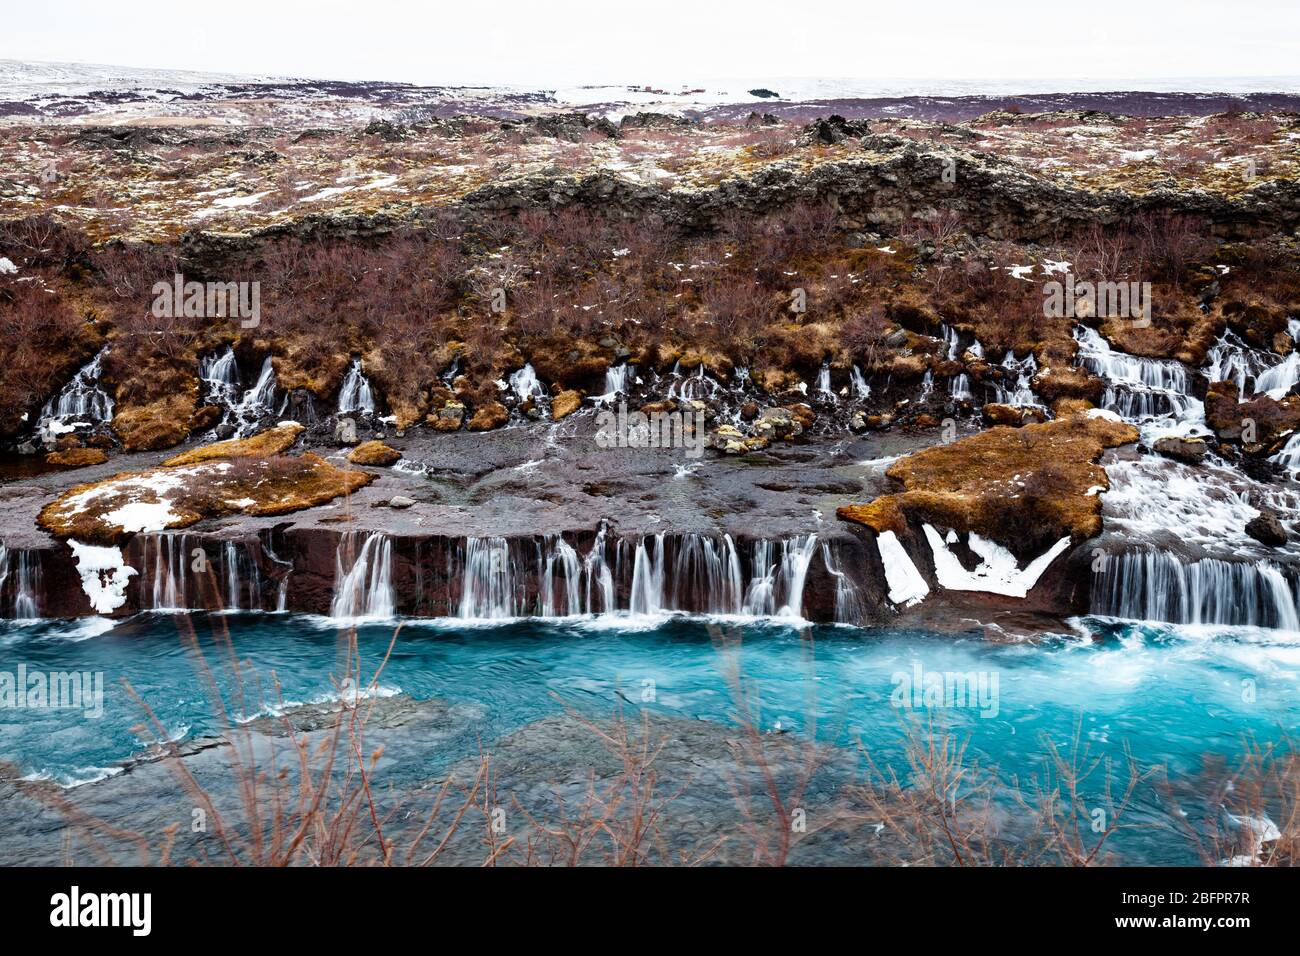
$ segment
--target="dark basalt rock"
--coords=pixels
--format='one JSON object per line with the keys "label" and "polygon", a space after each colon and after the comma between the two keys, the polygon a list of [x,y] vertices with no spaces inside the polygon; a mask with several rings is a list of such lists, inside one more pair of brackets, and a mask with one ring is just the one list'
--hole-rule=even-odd
{"label": "dark basalt rock", "polygon": [[1280,547],[1288,541],[1289,537],[1276,512],[1261,509],[1261,514],[1248,522],[1245,527],[1245,532],[1251,537],[1265,545],[1272,547]]}

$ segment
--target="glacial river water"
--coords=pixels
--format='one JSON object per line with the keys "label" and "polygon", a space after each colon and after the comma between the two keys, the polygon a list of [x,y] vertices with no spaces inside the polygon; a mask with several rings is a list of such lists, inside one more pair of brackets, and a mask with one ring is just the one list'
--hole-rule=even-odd
{"label": "glacial river water", "polygon": [[[874,760],[906,771],[903,750],[907,712],[935,718],[970,742],[969,755],[1022,783],[1045,772],[1048,740],[1068,754],[1076,736],[1093,757],[1112,757],[1122,768],[1126,747],[1143,768],[1159,765],[1180,790],[1209,800],[1249,739],[1271,743],[1300,726],[1300,634],[1266,629],[1208,629],[1087,619],[1077,632],[1034,643],[1003,643],[910,631],[825,626],[802,631],[785,621],[721,622],[740,638],[739,667],[758,695],[762,726],[866,748]],[[334,620],[283,614],[144,614],[122,621],[0,623],[0,672],[101,671],[105,683],[102,717],[71,710],[0,709],[0,752],[23,772],[71,785],[120,771],[119,763],[143,747],[134,729],[143,715],[123,684],[141,695],[173,738],[198,738],[219,729],[196,665],[201,651],[230,705],[233,686],[223,646],[227,634],[242,664],[247,715],[335,698],[346,661],[346,631]],[[631,705],[678,717],[731,723],[736,712],[727,655],[704,619],[672,616],[661,618],[529,619],[478,625],[450,620],[404,622],[378,684],[380,693],[485,705],[485,742],[568,706],[598,715]],[[1141,787],[1129,821],[1144,824],[1116,841],[1133,862],[1194,862],[1170,826],[1156,785]],[[478,746],[476,740],[431,748],[425,760],[398,769],[403,782],[425,781]],[[371,621],[357,625],[358,648],[366,680],[386,652],[397,622]],[[918,689],[946,674],[970,675],[971,682],[936,706]]]}

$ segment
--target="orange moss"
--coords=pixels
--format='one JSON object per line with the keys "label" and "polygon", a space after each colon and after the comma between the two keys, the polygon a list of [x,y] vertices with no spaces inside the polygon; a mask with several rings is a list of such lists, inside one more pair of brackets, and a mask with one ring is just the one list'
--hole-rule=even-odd
{"label": "orange moss", "polygon": [[1068,535],[1078,540],[1094,536],[1101,531],[1100,500],[1095,488],[1108,488],[1106,473],[1097,463],[1105,449],[1137,441],[1137,429],[1109,418],[1080,414],[1022,428],[996,427],[961,440],[928,448],[894,463],[886,474],[903,484],[902,493],[883,496],[867,504],[843,506],[837,511],[840,518],[866,525],[876,531],[902,531],[910,518],[966,532],[973,531],[1017,549],[1035,550],[1042,543]]}

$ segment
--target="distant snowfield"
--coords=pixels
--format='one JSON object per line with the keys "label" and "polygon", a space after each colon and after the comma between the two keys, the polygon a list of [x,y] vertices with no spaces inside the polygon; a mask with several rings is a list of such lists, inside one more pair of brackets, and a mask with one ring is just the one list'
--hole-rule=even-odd
{"label": "distant snowfield", "polygon": [[[293,96],[293,87],[320,84],[374,84],[412,101],[436,102],[439,98],[490,103],[520,96],[540,97],[557,107],[595,109],[614,116],[643,109],[674,113],[728,105],[876,98],[1002,96],[1055,93],[1096,93],[1130,91],[1203,94],[1300,93],[1300,76],[1252,77],[1182,77],[1155,79],[1040,78],[1036,79],[853,78],[743,77],[739,78],[663,77],[629,77],[626,84],[568,85],[553,87],[545,83],[484,86],[442,77],[423,85],[388,81],[379,78],[342,80],[264,75],[246,75],[86,64],[46,63],[0,60],[0,102],[46,105],[62,98],[79,99],[98,93],[135,92],[141,99],[161,103],[200,92],[221,100],[224,87],[256,85],[278,88],[281,95]],[[112,110],[117,104],[90,101],[90,112]],[[751,89],[777,92],[779,99],[753,95]],[[315,94],[337,96],[337,89]]]}

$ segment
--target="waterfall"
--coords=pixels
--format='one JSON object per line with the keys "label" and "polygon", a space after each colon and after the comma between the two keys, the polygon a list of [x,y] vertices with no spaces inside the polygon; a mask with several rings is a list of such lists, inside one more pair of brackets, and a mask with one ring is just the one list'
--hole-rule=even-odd
{"label": "waterfall", "polygon": [[802,618],[803,594],[807,573],[813,556],[817,538],[815,534],[808,534],[801,539],[796,537],[782,543],[782,579],[785,585],[785,602],[778,611],[778,616]]}
{"label": "waterfall", "polygon": [[375,410],[375,403],[370,383],[364,374],[360,358],[354,357],[348,368],[339,394],[337,411],[340,413],[357,412],[364,414],[372,414]]}
{"label": "waterfall", "polygon": [[833,391],[831,381],[831,370],[828,362],[824,362],[819,372],[816,388],[816,393],[824,397],[832,403],[836,403],[838,400]]}
{"label": "waterfall", "polygon": [[233,349],[228,346],[223,352],[215,353],[200,360],[199,378],[205,387],[207,401],[229,408],[235,407],[240,384],[237,362]]}
{"label": "waterfall", "polygon": [[923,376],[921,384],[920,399],[923,400],[933,392],[934,386],[933,374],[932,370],[927,369]]}
{"label": "waterfall", "polygon": [[499,619],[517,617],[519,612],[513,562],[507,540],[502,537],[476,538],[466,538],[462,576],[462,588],[458,617],[465,619]]}
{"label": "waterfall", "polygon": [[[35,619],[40,617],[39,608],[42,585],[42,576],[40,560],[33,551],[25,549],[18,550],[11,555],[8,548],[0,543],[0,593],[3,593],[4,586],[12,574],[14,580],[13,589],[13,619]],[[13,571],[10,570],[12,556]]]}
{"label": "waterfall", "polygon": [[802,617],[803,591],[807,573],[816,546],[816,534],[793,537],[779,542],[780,555],[777,554],[778,541],[761,540],[754,543],[752,548],[751,577],[743,606],[743,613],[756,616]]}
{"label": "waterfall", "polygon": [[1164,416],[1171,416],[1178,420],[1203,417],[1200,402],[1192,395],[1191,378],[1186,367],[1178,361],[1143,358],[1114,350],[1096,330],[1080,325],[1073,335],[1078,343],[1078,363],[1093,374],[1106,380],[1107,388],[1102,400],[1102,407],[1115,412],[1127,421],[1136,422]]}
{"label": "waterfall", "polygon": [[254,432],[265,418],[275,413],[275,400],[277,387],[272,358],[269,354],[264,360],[257,380],[253,387],[241,393],[239,371],[234,350],[228,347],[223,351],[201,359],[199,377],[204,386],[206,402],[224,407],[226,413],[222,421],[234,429],[234,437],[244,437]]}
{"label": "waterfall", "polygon": [[969,379],[967,373],[961,373],[950,380],[948,388],[949,395],[956,400],[970,400],[972,396]]}
{"label": "waterfall", "polygon": [[187,546],[187,535],[159,534],[143,536],[142,575],[141,580],[152,578],[147,592],[141,587],[141,603],[146,592],[150,599],[150,608],[157,610],[186,610],[192,607],[189,599],[187,572],[191,566],[189,561],[191,553]]}
{"label": "waterfall", "polygon": [[739,558],[731,537],[725,534],[719,539],[688,533],[680,542],[673,574],[671,608],[681,610],[696,608],[710,614],[736,614],[741,611],[743,595],[742,575]]}
{"label": "waterfall", "polygon": [[1269,458],[1269,461],[1276,463],[1293,474],[1300,470],[1300,432],[1291,435],[1286,444],[1279,452]]}
{"label": "waterfall", "polygon": [[336,553],[336,571],[331,616],[337,618],[389,618],[393,616],[395,603],[392,581],[392,565],[391,540],[381,532],[368,533],[358,552],[357,544],[362,532],[350,532],[341,536]]}
{"label": "waterfall", "polygon": [[[262,581],[258,563],[249,552],[246,543],[230,540],[224,543],[222,558],[225,583],[225,609],[230,610],[256,610],[261,608]],[[377,611],[375,616],[391,616],[391,587],[389,587],[388,612]],[[389,558],[386,552],[381,560],[388,562]]]}
{"label": "waterfall", "polygon": [[669,389],[667,395],[668,399],[685,400],[706,399],[716,394],[720,388],[719,383],[706,374],[705,366],[702,362],[691,375],[683,376],[677,363],[671,374],[674,380]]}
{"label": "waterfall", "polygon": [[[580,615],[583,611],[581,584],[582,571],[577,553],[572,546],[557,536],[553,541],[546,557],[541,585],[541,616],[550,617]],[[563,615],[558,609],[560,604],[556,601],[556,566],[564,573],[563,592],[565,600]]]}
{"label": "waterfall", "polygon": [[607,368],[605,379],[604,394],[593,398],[597,404],[608,404],[621,395],[627,395],[634,376],[635,367],[627,363]]}
{"label": "waterfall", "polygon": [[956,329],[951,327],[946,324],[941,324],[941,335],[946,347],[945,352],[946,359],[950,361],[957,361],[960,355],[960,346],[959,348],[960,337]]}
{"label": "waterfall", "polygon": [[109,351],[106,346],[88,363],[79,370],[58,395],[50,399],[43,408],[39,419],[38,430],[43,437],[52,440],[60,434],[71,431],[78,425],[88,425],[108,422],[113,418],[114,402],[100,386],[103,356]]}
{"label": "waterfall", "polygon": [[[585,607],[589,613],[611,614],[617,610],[617,598],[614,580],[614,575],[617,569],[611,570],[606,555],[607,528],[603,521],[592,547],[583,562],[583,567],[586,580]],[[595,593],[598,589],[601,601],[598,609],[595,602]]]}
{"label": "waterfall", "polygon": [[654,537],[654,549],[647,549],[644,538],[638,545],[635,553],[629,610],[634,615],[651,615],[661,613],[664,609],[664,585],[665,581],[664,552],[665,535],[659,534]]}
{"label": "waterfall", "polygon": [[842,568],[836,552],[836,546],[832,543],[823,543],[821,549],[824,565],[835,581],[836,586],[835,601],[835,623],[856,625],[861,623],[865,615],[865,606],[860,592],[847,573]]}
{"label": "waterfall", "polygon": [[[1281,399],[1300,379],[1300,355],[1295,348],[1284,360],[1273,353],[1250,347],[1230,330],[1226,330],[1208,351],[1207,376],[1211,382],[1232,381],[1237,387],[1239,397],[1244,400],[1255,394],[1265,393],[1275,399]],[[1300,344],[1300,320],[1292,319],[1288,323],[1288,331],[1294,343]]]}
{"label": "waterfall", "polygon": [[1023,359],[1017,359],[1013,351],[1008,351],[1002,363],[1002,368],[1016,377],[1016,383],[1014,388],[1009,389],[1000,384],[995,385],[995,401],[999,403],[1020,406],[1035,405],[1039,404],[1031,386],[1032,377],[1037,372],[1038,366],[1032,351]]}
{"label": "waterfall", "polygon": [[853,364],[851,370],[851,382],[852,392],[855,398],[862,399],[867,399],[870,395],[870,387],[857,365]]}
{"label": "waterfall", "polygon": [[1209,558],[1185,563],[1166,551],[1146,550],[1106,556],[1095,576],[1091,610],[1095,614],[1134,619],[1165,621],[1180,624],[1245,625],[1300,631],[1296,583],[1286,577],[1273,562],[1250,563]]}
{"label": "waterfall", "polygon": [[535,399],[546,395],[546,390],[538,379],[530,362],[509,377],[509,385],[521,403],[531,398]]}

